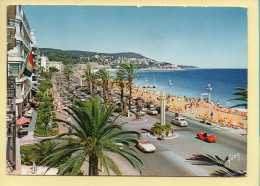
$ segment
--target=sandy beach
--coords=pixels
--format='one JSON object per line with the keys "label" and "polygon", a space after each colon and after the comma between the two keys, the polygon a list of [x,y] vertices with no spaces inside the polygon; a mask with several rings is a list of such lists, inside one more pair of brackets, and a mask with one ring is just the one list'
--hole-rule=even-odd
{"label": "sandy beach", "polygon": [[[232,109],[207,103],[207,100],[184,98],[178,96],[170,95],[166,95],[166,110],[180,114],[196,120],[203,121],[207,124],[213,124],[220,127],[224,127],[228,129],[232,130],[233,133],[237,133],[243,135],[247,134],[247,109]],[[151,101],[155,103],[156,106],[160,106],[160,94],[156,92],[149,90],[141,88],[133,88],[132,96],[137,97],[141,97],[147,102]],[[114,85],[113,88],[116,91],[120,91],[119,87]],[[129,95],[129,90],[125,88],[124,92]]]}

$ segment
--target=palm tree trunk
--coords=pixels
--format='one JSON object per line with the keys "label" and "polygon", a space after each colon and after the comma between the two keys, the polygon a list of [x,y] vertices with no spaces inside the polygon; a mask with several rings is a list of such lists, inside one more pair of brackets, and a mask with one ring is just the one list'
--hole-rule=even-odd
{"label": "palm tree trunk", "polygon": [[88,90],[90,93],[91,89],[91,85],[89,80],[88,82]]}
{"label": "palm tree trunk", "polygon": [[123,96],[124,92],[124,88],[125,87],[121,86],[121,99],[122,109],[124,110],[125,109],[124,105]]}
{"label": "palm tree trunk", "polygon": [[128,82],[130,83],[129,88],[130,88],[129,101],[129,110],[131,110],[131,105],[132,91],[132,81]]}
{"label": "palm tree trunk", "polygon": [[104,81],[102,87],[103,85],[103,96],[105,102],[106,100],[106,87]]}
{"label": "palm tree trunk", "polygon": [[91,94],[95,93],[94,92],[94,88],[95,84],[94,86],[94,81],[92,81],[92,89]]}
{"label": "palm tree trunk", "polygon": [[94,154],[95,155],[90,155],[89,158],[89,176],[98,176],[98,157]]}
{"label": "palm tree trunk", "polygon": [[108,101],[109,99],[109,84],[107,84],[106,86],[107,96]]}

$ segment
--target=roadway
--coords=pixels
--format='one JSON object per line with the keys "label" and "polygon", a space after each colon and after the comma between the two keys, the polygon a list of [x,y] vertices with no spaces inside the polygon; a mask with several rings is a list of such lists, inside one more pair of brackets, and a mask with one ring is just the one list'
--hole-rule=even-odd
{"label": "roadway", "polygon": [[[143,174],[145,176],[207,176],[217,170],[226,170],[216,166],[193,165],[187,159],[196,154],[201,154],[205,155],[209,154],[213,156],[217,155],[224,160],[228,155],[230,159],[226,164],[226,165],[235,170],[246,170],[247,164],[247,137],[235,135],[227,131],[213,126],[204,124],[194,120],[185,118],[189,125],[188,127],[180,127],[172,124],[174,130],[178,135],[176,139],[158,140],[158,139],[149,137],[147,132],[142,129],[151,129],[152,125],[157,121],[160,121],[160,115],[154,116],[147,115],[144,117],[146,121],[135,123],[130,122],[124,125],[124,129],[131,130],[136,130],[142,133],[141,138],[151,141],[157,148],[154,153],[144,153],[138,150],[137,149],[139,157],[144,161],[145,167]],[[206,132],[214,134],[218,138],[218,142],[214,143],[210,143],[197,139],[196,136],[197,132]],[[166,112],[166,122],[170,122],[173,117],[173,113]],[[122,119],[118,119],[115,123],[122,123]]]}

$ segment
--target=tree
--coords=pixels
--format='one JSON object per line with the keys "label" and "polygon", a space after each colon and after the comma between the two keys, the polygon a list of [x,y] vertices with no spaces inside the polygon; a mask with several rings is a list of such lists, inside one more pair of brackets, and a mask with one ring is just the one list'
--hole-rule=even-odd
{"label": "tree", "polygon": [[247,89],[238,87],[239,88],[237,88],[234,90],[238,90],[234,92],[233,95],[237,95],[242,97],[233,98],[228,100],[228,101],[231,100],[236,100],[245,102],[246,103],[242,103],[231,106],[230,108],[238,107],[243,106],[241,107],[247,108]]}
{"label": "tree", "polygon": [[51,154],[54,149],[56,148],[57,144],[56,142],[50,141],[40,141],[40,143],[38,143],[32,146],[26,146],[21,148],[21,154],[22,162],[25,164],[31,165],[34,161],[37,164],[43,160],[46,157]]}
{"label": "tree", "polygon": [[68,81],[69,79],[70,74],[72,74],[73,73],[71,65],[66,65],[63,71],[64,74],[67,79]]}
{"label": "tree", "polygon": [[127,79],[125,71],[118,71],[116,74],[115,82],[113,82],[119,84],[119,86],[121,90],[121,100],[123,111],[124,109],[124,100],[123,102],[124,89],[125,87],[127,82],[126,81],[126,77]]}
{"label": "tree", "polygon": [[120,65],[119,72],[121,73],[125,73],[128,87],[129,87],[129,93],[130,91],[129,98],[129,110],[131,110],[131,106],[132,92],[132,86],[133,80],[140,77],[141,76],[136,75],[136,71],[137,69],[135,65],[135,64],[128,62],[127,63],[123,63]]}
{"label": "tree", "polygon": [[138,144],[136,137],[129,137],[129,134],[134,134],[140,137],[140,133],[136,131],[128,131],[122,130],[122,125],[113,124],[116,119],[111,122],[108,121],[116,106],[115,104],[109,106],[105,103],[102,103],[99,96],[95,95],[88,101],[76,101],[74,105],[69,107],[69,110],[65,110],[70,116],[74,118],[76,125],[67,121],[56,119],[56,121],[62,122],[72,129],[72,132],[61,134],[51,140],[63,140],[67,141],[67,144],[55,149],[52,154],[46,157],[43,161],[44,165],[49,165],[49,168],[60,162],[64,157],[71,157],[68,161],[60,166],[59,175],[67,174],[69,170],[71,176],[72,175],[77,174],[85,160],[88,159],[89,165],[89,175],[98,175],[98,168],[103,166],[107,174],[109,175],[109,169],[113,169],[117,175],[121,175],[121,172],[116,164],[105,152],[111,152],[119,155],[125,158],[133,167],[138,169],[142,173],[141,167],[143,164],[142,160],[135,154],[136,151],[129,145],[132,143]]}
{"label": "tree", "polygon": [[59,72],[59,70],[55,67],[49,67],[49,71],[52,72]]}
{"label": "tree", "polygon": [[226,177],[235,176],[235,177],[244,176],[246,175],[246,172],[242,171],[237,171],[230,168],[225,165],[229,158],[228,159],[228,155],[225,159],[225,160],[220,158],[219,156],[215,155],[215,157],[212,156],[208,154],[206,155],[198,154],[196,154],[191,157],[192,158],[186,159],[192,161],[192,164],[195,165],[199,165],[214,166],[218,166],[223,168],[227,170],[227,171],[220,170],[210,174],[212,176]]}
{"label": "tree", "polygon": [[[104,99],[105,101],[108,97],[109,100],[109,89],[108,89],[111,78],[111,77],[108,71],[104,68],[100,69],[97,73],[97,75],[100,79],[101,77],[102,82],[103,92]],[[107,93],[107,97],[106,95]]]}
{"label": "tree", "polygon": [[37,69],[41,75],[42,71],[43,73],[45,69],[44,66],[39,66]]}
{"label": "tree", "polygon": [[82,76],[86,79],[84,80],[88,82],[88,89],[90,92],[91,88],[91,84],[92,76],[91,77],[92,73],[92,69],[90,65],[87,65],[87,70],[86,70],[84,75]]}

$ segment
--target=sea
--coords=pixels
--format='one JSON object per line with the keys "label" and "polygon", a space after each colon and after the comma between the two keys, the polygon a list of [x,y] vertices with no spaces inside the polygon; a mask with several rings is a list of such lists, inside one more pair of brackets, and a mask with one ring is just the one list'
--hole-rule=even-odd
{"label": "sea", "polygon": [[[185,96],[189,98],[200,98],[202,93],[208,93],[206,88],[209,83],[212,89],[211,94],[211,100],[214,104],[218,103],[225,107],[229,107],[236,104],[241,103],[241,101],[228,101],[228,99],[235,98],[239,96],[232,95],[237,87],[247,88],[248,74],[248,69],[188,69],[186,70],[144,70],[137,73],[141,78],[134,80],[134,84],[140,86],[145,86],[145,77],[147,82],[146,85],[153,85],[154,83],[158,86],[155,88],[148,88],[156,92],[164,91],[168,94],[170,93],[177,96],[183,97]],[[169,80],[171,80],[172,84],[171,89],[169,85]],[[207,99],[207,94],[202,97]]]}

